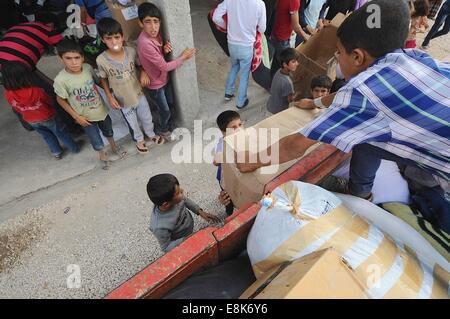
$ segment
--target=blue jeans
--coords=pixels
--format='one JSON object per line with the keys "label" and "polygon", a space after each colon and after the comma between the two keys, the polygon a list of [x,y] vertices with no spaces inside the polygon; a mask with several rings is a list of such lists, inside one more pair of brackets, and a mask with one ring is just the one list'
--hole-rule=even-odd
{"label": "blue jeans", "polygon": [[271,79],[280,68],[281,68],[280,55],[283,50],[287,48],[290,48],[290,41],[288,40],[278,40],[273,35],[270,39],[270,43],[271,43],[275,50],[271,66],[271,72],[270,70],[271,77]]}
{"label": "blue jeans", "polygon": [[171,86],[168,82],[164,87],[155,90],[149,89],[151,95],[156,101],[160,119],[160,125],[159,129],[160,133],[165,133],[169,131],[169,122],[171,115],[171,113],[169,105],[173,104],[173,98]]}
{"label": "blue jeans", "polygon": [[[430,41],[433,39],[446,34],[450,31],[450,4],[448,1],[443,4],[435,20],[435,22],[433,26],[428,33],[422,45],[423,46],[428,46]],[[439,28],[443,25],[441,24],[445,24],[442,30],[438,32]]]}
{"label": "blue jeans", "polygon": [[238,74],[240,71],[240,80],[237,99],[236,103],[238,107],[242,107],[245,103],[247,96],[248,81],[253,57],[253,46],[245,46],[233,44],[228,43],[229,50],[230,54],[231,64],[231,68],[227,78],[225,94],[229,95],[233,95],[235,90],[235,82]]}
{"label": "blue jeans", "polygon": [[90,141],[91,144],[95,151],[99,151],[103,149],[104,145],[103,141],[100,135],[100,130],[107,139],[113,137],[112,123],[111,119],[108,114],[103,121],[90,121],[91,125],[84,127],[83,128]]}
{"label": "blue jeans", "polygon": [[60,121],[56,118],[53,118],[47,121],[35,123],[29,123],[43,138],[47,144],[52,154],[55,156],[62,154],[63,151],[58,140],[62,141],[65,146],[73,153],[79,153],[79,148],[70,135],[66,132],[64,130]]}
{"label": "blue jeans", "polygon": [[[350,166],[350,171],[349,190],[351,194],[360,197],[367,198],[371,192],[376,173],[380,165],[382,159],[383,159],[395,162],[399,164],[403,164],[417,167],[422,170],[425,168],[419,167],[416,162],[399,156],[377,147],[370,144],[360,144],[353,148]],[[428,173],[435,174],[432,170],[427,170]]]}

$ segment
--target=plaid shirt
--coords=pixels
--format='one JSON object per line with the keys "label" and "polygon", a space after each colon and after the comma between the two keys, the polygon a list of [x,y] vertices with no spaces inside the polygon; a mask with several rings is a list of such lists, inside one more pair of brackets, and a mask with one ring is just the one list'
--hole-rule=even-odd
{"label": "plaid shirt", "polygon": [[439,178],[440,182],[450,181],[450,63],[444,63],[434,60],[427,54],[418,50],[403,50],[399,49],[379,59],[365,71],[352,78],[337,94],[328,110],[315,120],[302,129],[300,133],[309,138],[333,145],[345,152],[350,152],[355,145],[368,143],[400,156],[414,161],[421,167]]}

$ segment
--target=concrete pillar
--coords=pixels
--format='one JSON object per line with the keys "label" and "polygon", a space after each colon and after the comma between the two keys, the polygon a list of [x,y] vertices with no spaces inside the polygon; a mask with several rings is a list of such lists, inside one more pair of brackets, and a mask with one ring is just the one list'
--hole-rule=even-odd
{"label": "concrete pillar", "polygon": [[[194,121],[199,113],[200,109],[200,102],[195,57],[193,57],[176,70],[172,72],[171,78],[174,91],[176,110],[176,125],[182,127],[193,128]],[[173,47],[173,57],[178,57],[185,48],[194,48],[194,43],[189,0],[153,0],[148,2],[154,3],[163,12],[163,32],[165,39],[169,39]]]}

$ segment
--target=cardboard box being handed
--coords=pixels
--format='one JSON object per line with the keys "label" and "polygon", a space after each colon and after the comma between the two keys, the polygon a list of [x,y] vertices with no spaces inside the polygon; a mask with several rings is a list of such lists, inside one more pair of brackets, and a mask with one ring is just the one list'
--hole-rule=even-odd
{"label": "cardboard box being handed", "polygon": [[[291,107],[286,110],[270,117],[249,128],[247,128],[224,138],[224,162],[222,166],[221,186],[226,190],[234,204],[238,208],[248,203],[259,201],[263,194],[265,185],[296,163],[298,159],[282,164],[263,167],[253,172],[244,174],[239,171],[235,164],[234,154],[237,153],[237,158],[247,150],[254,154],[260,151],[264,151],[271,145],[276,143],[282,138],[296,132],[319,115],[321,110],[303,110],[295,107]],[[307,150],[303,156],[309,153],[320,144],[315,144]],[[279,154],[271,154],[276,157]]]}

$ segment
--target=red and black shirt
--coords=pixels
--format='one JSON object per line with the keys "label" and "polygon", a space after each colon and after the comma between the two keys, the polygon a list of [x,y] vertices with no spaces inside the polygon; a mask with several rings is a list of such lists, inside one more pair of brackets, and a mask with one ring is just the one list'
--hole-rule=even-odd
{"label": "red and black shirt", "polygon": [[18,61],[24,63],[33,69],[34,69],[42,55],[46,47],[57,44],[63,37],[58,32],[53,30],[49,27],[41,23],[35,22],[28,22],[10,28],[0,41],[0,65],[8,61]]}

